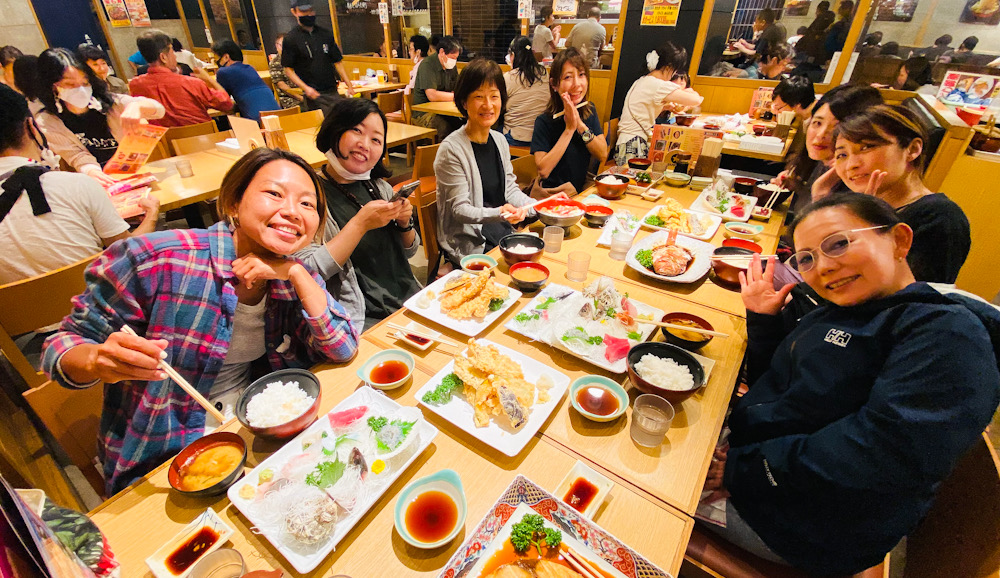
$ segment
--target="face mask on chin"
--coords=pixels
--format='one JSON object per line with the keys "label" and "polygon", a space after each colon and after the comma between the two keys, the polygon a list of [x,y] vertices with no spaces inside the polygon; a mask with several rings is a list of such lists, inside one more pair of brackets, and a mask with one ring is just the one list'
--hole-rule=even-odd
{"label": "face mask on chin", "polygon": [[60,88],[58,90],[59,99],[77,108],[84,108],[88,107],[93,96],[92,87],[88,85],[70,89]]}
{"label": "face mask on chin", "polygon": [[450,70],[454,69],[456,67],[457,63],[457,59],[450,58],[446,58],[445,64],[444,65],[445,69]]}
{"label": "face mask on chin", "polygon": [[508,65],[513,67],[513,59],[512,54],[508,53],[505,58],[506,62]]}
{"label": "face mask on chin", "polygon": [[297,17],[299,24],[304,27],[313,27],[316,22],[316,15],[303,15]]}
{"label": "face mask on chin", "polygon": [[366,171],[363,173],[352,173],[343,166],[340,159],[332,149],[325,152],[325,155],[330,164],[330,168],[338,175],[342,178],[353,181],[366,181],[371,179],[371,170]]}

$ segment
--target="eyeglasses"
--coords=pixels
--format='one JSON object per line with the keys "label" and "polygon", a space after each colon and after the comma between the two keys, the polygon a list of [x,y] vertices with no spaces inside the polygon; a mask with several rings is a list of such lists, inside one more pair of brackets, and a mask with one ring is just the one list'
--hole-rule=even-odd
{"label": "eyeglasses", "polygon": [[[823,239],[819,246],[819,251],[824,255],[830,258],[836,258],[845,254],[851,245],[852,239],[850,234],[863,231],[876,230],[892,227],[891,224],[836,232]],[[814,268],[817,256],[813,250],[802,250],[793,254],[786,262],[788,266],[801,273],[807,272]]]}

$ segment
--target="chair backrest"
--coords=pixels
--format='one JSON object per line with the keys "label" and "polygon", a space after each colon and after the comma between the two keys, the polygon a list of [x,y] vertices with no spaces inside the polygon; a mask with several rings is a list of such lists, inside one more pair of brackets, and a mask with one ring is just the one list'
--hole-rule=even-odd
{"label": "chair backrest", "polygon": [[210,120],[202,123],[178,127],[170,127],[160,140],[161,143],[167,156],[173,156],[173,151],[172,142],[178,139],[211,134],[218,132],[218,128],[215,122]]}
{"label": "chair backrest", "polygon": [[896,81],[899,71],[903,64],[902,60],[896,57],[880,56],[875,56],[858,60],[851,78],[851,83],[867,85],[874,83],[880,84],[891,85]]}
{"label": "chair backrest", "polygon": [[417,217],[418,229],[426,258],[428,263],[426,284],[432,282],[436,275],[441,254],[437,238],[437,219],[436,190],[426,191],[420,191],[425,187],[421,186],[414,193],[411,198]]}
{"label": "chair backrest", "polygon": [[510,156],[512,160],[521,158],[527,156],[531,156],[530,147],[510,146]]}
{"label": "chair backrest", "polygon": [[404,104],[403,111],[403,119],[405,123],[410,124],[412,119],[412,108],[413,104],[412,102],[413,96],[412,92],[409,94],[404,94],[403,103]]}
{"label": "chair backrest", "polygon": [[250,65],[255,69],[261,71],[267,71],[269,67],[268,59],[266,53],[262,50],[243,50],[244,63]]}
{"label": "chair backrest", "polygon": [[80,470],[100,497],[105,495],[105,483],[97,457],[99,427],[103,403],[103,387],[99,385],[80,390],[74,390],[63,387],[52,381],[47,381],[40,386],[23,393],[23,397],[70,459]]}
{"label": "chair backrest", "polygon": [[433,145],[419,146],[416,150],[413,171],[411,177],[413,179],[417,179],[421,177],[434,176],[434,169],[433,167],[436,154],[440,145],[435,143]]}
{"label": "chair backrest", "polygon": [[70,299],[86,290],[83,273],[85,269],[97,256],[96,255],[45,274],[24,280],[0,286],[0,347],[29,387],[38,387],[48,379],[41,372],[37,372],[12,341],[11,337],[60,322],[71,310]]}
{"label": "chair backrest", "polygon": [[283,131],[290,132],[318,127],[322,123],[324,118],[322,110],[313,110],[307,112],[278,117]]}
{"label": "chair backrest", "polygon": [[287,116],[296,115],[301,113],[301,107],[298,105],[292,107],[269,111],[261,111],[260,116],[262,119],[265,116],[275,116],[282,117]]}
{"label": "chair backrest", "polygon": [[534,156],[529,155],[514,159],[511,162],[516,179],[519,187],[523,190],[532,183],[532,182],[538,175],[538,171],[536,162]]}
{"label": "chair backrest", "polygon": [[393,91],[395,92],[381,93],[376,94],[376,101],[379,108],[386,114],[404,110],[404,96],[402,91]]}
{"label": "chair backrest", "polygon": [[614,159],[614,152],[616,144],[619,118],[609,119],[604,128],[608,146],[608,160]]}
{"label": "chair backrest", "polygon": [[191,137],[175,139],[171,143],[173,150],[173,154],[178,156],[213,149],[215,144],[223,141],[234,136],[232,129],[227,131]]}
{"label": "chair backrest", "polygon": [[959,462],[950,476],[939,487],[931,510],[913,533],[907,537],[906,563],[903,578],[937,578],[952,577],[975,578],[996,577],[1000,571],[1000,462],[987,434],[983,435]]}

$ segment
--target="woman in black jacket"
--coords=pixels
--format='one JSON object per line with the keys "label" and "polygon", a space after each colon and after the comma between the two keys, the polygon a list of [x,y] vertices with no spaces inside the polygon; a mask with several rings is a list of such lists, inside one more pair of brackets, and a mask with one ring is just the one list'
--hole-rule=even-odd
{"label": "woman in black jacket", "polygon": [[935,489],[987,425],[1000,399],[1000,312],[991,305],[962,296],[943,294],[914,279],[906,260],[913,232],[886,203],[868,195],[846,193],[821,199],[807,208],[792,227],[797,251],[789,262],[829,304],[809,314],[786,336],[778,313],[791,286],[775,289],[772,265],[764,273],[758,258],[740,281],[747,312],[750,391],[736,403],[729,420],[729,448],[717,451],[705,487],[728,497],[726,529],[710,528],[754,554],[820,575],[852,574],[873,566],[919,523],[932,504]]}

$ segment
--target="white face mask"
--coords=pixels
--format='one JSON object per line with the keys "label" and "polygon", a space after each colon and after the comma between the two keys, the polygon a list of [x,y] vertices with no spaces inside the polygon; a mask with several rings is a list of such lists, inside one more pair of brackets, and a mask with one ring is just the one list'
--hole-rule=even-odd
{"label": "white face mask", "polygon": [[513,67],[513,59],[512,54],[508,53],[505,58],[506,62],[508,65]]}
{"label": "white face mask", "polygon": [[88,85],[69,89],[59,88],[58,93],[59,99],[78,108],[84,108],[88,107],[93,96],[92,87]]}
{"label": "white face mask", "polygon": [[335,173],[342,178],[353,181],[366,181],[371,179],[371,169],[363,173],[353,173],[349,171],[342,165],[340,160],[332,149],[326,152],[325,155]]}
{"label": "white face mask", "polygon": [[445,65],[444,64],[445,68],[449,70],[454,69],[457,64],[457,59],[450,58],[446,58]]}

